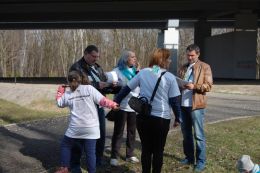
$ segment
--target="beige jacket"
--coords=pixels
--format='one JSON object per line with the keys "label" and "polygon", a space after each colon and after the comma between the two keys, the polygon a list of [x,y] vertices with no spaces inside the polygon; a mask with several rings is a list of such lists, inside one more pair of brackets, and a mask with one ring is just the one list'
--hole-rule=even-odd
{"label": "beige jacket", "polygon": [[[213,83],[212,73],[211,69],[209,65],[199,60],[198,60],[193,67],[194,82],[194,86],[192,102],[192,108],[193,110],[197,109],[204,108],[206,107],[207,101],[206,92],[208,92],[211,90]],[[182,66],[179,72],[179,77],[183,79],[186,72],[189,64],[186,64]]]}

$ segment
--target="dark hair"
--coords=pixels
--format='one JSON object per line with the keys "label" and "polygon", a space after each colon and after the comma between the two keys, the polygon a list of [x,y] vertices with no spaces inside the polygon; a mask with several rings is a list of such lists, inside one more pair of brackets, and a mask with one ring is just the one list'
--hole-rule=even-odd
{"label": "dark hair", "polygon": [[80,75],[77,71],[72,71],[70,72],[69,72],[68,76],[68,80],[70,87],[72,91],[75,91],[77,87],[81,84],[82,80],[81,76]]}
{"label": "dark hair", "polygon": [[94,45],[89,45],[89,47],[88,45],[84,51],[84,54],[89,54],[93,51],[99,52],[97,47]]}
{"label": "dark hair", "polygon": [[199,46],[196,45],[196,44],[193,44],[189,45],[186,49],[186,51],[190,51],[188,52],[195,51],[197,55],[198,54],[200,53],[200,49]]}

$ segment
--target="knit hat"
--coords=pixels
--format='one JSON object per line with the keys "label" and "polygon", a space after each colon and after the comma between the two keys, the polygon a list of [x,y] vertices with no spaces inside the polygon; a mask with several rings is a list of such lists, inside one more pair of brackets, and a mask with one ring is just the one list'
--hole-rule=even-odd
{"label": "knit hat", "polygon": [[237,168],[240,173],[244,173],[245,171],[249,171],[248,172],[252,170],[254,166],[254,164],[251,160],[249,155],[242,155],[242,156],[237,162]]}

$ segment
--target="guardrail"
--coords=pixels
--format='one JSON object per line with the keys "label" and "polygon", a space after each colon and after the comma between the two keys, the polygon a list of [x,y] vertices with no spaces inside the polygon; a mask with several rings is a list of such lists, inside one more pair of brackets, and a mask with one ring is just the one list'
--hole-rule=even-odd
{"label": "guardrail", "polygon": [[[64,77],[15,77],[0,77],[0,82],[13,83],[24,83],[43,84],[63,84],[67,83],[67,79]],[[214,78],[214,84],[237,84],[237,85],[241,84],[245,84],[249,85],[258,84],[260,85],[260,79],[232,79]]]}
{"label": "guardrail", "polygon": [[5,78],[4,77],[0,77],[0,82],[13,83],[25,83],[42,84],[58,84],[67,83],[67,79],[64,77],[15,77],[17,78],[13,77],[9,77]]}

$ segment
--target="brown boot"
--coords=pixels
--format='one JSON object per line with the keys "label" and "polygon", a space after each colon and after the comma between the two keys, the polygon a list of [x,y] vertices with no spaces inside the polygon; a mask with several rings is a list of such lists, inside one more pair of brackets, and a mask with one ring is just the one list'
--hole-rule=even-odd
{"label": "brown boot", "polygon": [[69,171],[67,167],[62,167],[58,168],[58,170],[54,173],[69,173]]}

